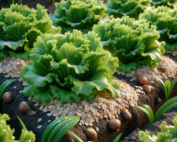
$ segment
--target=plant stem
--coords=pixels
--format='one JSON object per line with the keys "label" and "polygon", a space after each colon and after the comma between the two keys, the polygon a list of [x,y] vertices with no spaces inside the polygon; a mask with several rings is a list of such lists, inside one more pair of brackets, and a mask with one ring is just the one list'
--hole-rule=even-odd
{"label": "plant stem", "polygon": [[82,140],[76,135],[72,132],[71,131],[67,131],[76,139],[77,139],[78,142],[83,142],[83,140]]}

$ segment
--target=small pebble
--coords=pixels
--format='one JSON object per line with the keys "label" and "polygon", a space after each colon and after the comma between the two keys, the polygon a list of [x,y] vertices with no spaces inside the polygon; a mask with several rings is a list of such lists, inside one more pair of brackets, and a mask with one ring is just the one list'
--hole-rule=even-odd
{"label": "small pebble", "polygon": [[39,122],[43,119],[41,118],[39,118],[38,121]]}
{"label": "small pebble", "polygon": [[16,86],[12,87],[15,88],[16,88]]}
{"label": "small pebble", "polygon": [[40,125],[36,128],[40,129],[42,126]]}
{"label": "small pebble", "polygon": [[51,122],[51,120],[48,120],[48,122]]}

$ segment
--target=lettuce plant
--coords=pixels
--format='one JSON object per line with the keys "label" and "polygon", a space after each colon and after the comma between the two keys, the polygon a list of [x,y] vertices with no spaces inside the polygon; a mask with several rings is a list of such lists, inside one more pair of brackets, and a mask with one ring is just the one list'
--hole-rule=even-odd
{"label": "lettuce plant", "polygon": [[41,5],[37,5],[37,10],[28,8],[27,6],[19,5],[16,4],[11,6],[9,9],[4,9],[0,10],[0,60],[4,59],[5,58],[10,54],[12,56],[19,58],[27,59],[30,49],[33,48],[33,44],[36,40],[37,36],[41,35],[44,33],[51,33],[55,34],[60,32],[60,28],[56,28],[52,26],[52,22],[48,16],[46,10],[45,11]]}
{"label": "lettuce plant", "polygon": [[0,141],[3,142],[30,142],[28,141],[33,142],[35,142],[35,138],[36,140],[34,133],[32,131],[28,131],[25,126],[24,124],[18,116],[17,116],[21,124],[23,129],[22,128],[22,132],[19,140],[15,140],[13,139],[13,135],[15,131],[15,130],[10,128],[9,125],[5,124],[7,123],[5,122],[10,120],[10,117],[6,114],[0,114]]}
{"label": "lettuce plant", "polygon": [[88,32],[88,30],[92,30],[91,29],[94,24],[97,24],[100,19],[101,16],[105,16],[106,7],[105,7],[101,1],[99,2],[98,2],[94,0],[69,0],[65,1],[63,0],[59,3],[55,3],[56,9],[53,15],[50,15],[50,17],[53,22],[54,26],[58,27],[59,26],[61,27],[63,32],[69,31],[72,32],[74,28],[75,29],[82,30],[83,33]]}
{"label": "lettuce plant", "polygon": [[119,61],[119,70],[123,72],[130,72],[143,65],[151,67],[151,68],[157,66],[157,65],[161,60],[161,56],[164,52],[164,43],[160,43],[156,40],[159,39],[159,34],[153,25],[151,28],[148,28],[148,23],[143,20],[137,21],[128,17],[124,17],[121,19],[113,19],[113,20],[98,24],[93,27],[93,31],[99,35],[104,49],[109,51],[112,55],[118,57]]}
{"label": "lettuce plant", "polygon": [[177,2],[177,0],[152,0],[151,5],[155,6],[157,6],[155,7],[164,5],[167,6],[172,6],[168,4],[168,3],[172,4],[176,2]]}
{"label": "lettuce plant", "polygon": [[174,115],[173,122],[174,125],[173,126],[171,125],[167,126],[165,121],[163,121],[160,127],[161,127],[161,132],[158,133],[157,136],[153,135],[154,136],[150,136],[149,131],[146,130],[145,132],[143,131],[139,131],[139,137],[142,142],[176,142],[177,140],[177,114],[175,117]]}
{"label": "lettuce plant", "polygon": [[151,25],[155,25],[157,27],[157,31],[158,31],[160,35],[160,39],[157,40],[161,41],[165,41],[166,43],[165,48],[168,50],[173,51],[177,50],[177,23],[176,18],[177,8],[172,9],[167,7],[161,6],[162,7],[154,8],[145,12],[140,15],[139,19],[143,19],[147,20],[150,24]]}
{"label": "lettuce plant", "polygon": [[87,101],[91,101],[97,93],[97,90],[102,91],[106,90],[106,89],[110,91],[112,97],[116,97],[119,93],[119,85],[116,83],[111,83],[112,77],[118,66],[117,58],[112,57],[109,52],[103,50],[100,44],[99,39],[94,33],[90,32],[86,35],[82,35],[82,33],[78,31],[73,31],[73,34],[67,33],[63,36],[58,34],[57,35],[45,34],[37,38],[37,42],[35,43],[30,56],[34,61],[29,63],[23,70],[22,73],[22,78],[27,81],[30,85],[23,90],[23,94],[27,97],[34,96],[34,99],[41,103],[47,103],[55,98],[62,103],[69,103],[73,101],[78,102],[82,99]]}
{"label": "lettuce plant", "polygon": [[160,116],[168,111],[174,107],[177,106],[177,97],[173,97],[175,98],[172,98],[163,104],[157,111],[154,117],[153,111],[149,105],[144,105],[144,107],[138,106],[134,106],[139,109],[145,113],[148,119],[149,123],[150,124],[155,123],[153,122],[157,121]]}
{"label": "lettuce plant", "polygon": [[107,13],[110,15],[114,15],[114,17],[130,16],[131,17],[137,18],[141,12],[142,13],[147,7],[148,6],[150,6],[150,0],[108,0],[108,2],[106,4],[107,9]]}

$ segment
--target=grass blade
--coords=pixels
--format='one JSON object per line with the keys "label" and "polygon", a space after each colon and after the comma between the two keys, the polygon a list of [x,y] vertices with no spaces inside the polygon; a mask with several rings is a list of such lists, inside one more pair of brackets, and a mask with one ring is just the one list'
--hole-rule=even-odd
{"label": "grass blade", "polygon": [[177,97],[173,97],[175,98],[172,98],[166,102],[160,107],[156,113],[155,118],[154,116],[154,120],[157,120],[157,117],[162,113],[165,108],[176,101],[177,101]]}
{"label": "grass blade", "polygon": [[173,88],[177,81],[177,77],[171,82],[170,93],[172,89]]}
{"label": "grass blade", "polygon": [[21,125],[24,130],[27,130],[26,127],[23,122],[17,114],[17,117]]}
{"label": "grass blade", "polygon": [[155,121],[157,121],[157,120],[160,116],[168,111],[174,107],[177,106],[177,102],[175,102],[171,104],[165,108],[162,112],[157,115],[159,116],[156,116]]}
{"label": "grass blade", "polygon": [[139,109],[145,113],[148,119],[149,123],[150,125],[153,118],[151,118],[151,116],[150,112],[146,109],[140,106],[134,106]]}
{"label": "grass blade", "polygon": [[153,111],[149,105],[144,105],[144,106],[146,109],[146,111],[147,109],[150,115],[151,120],[150,124],[154,122],[154,116]]}
{"label": "grass blade", "polygon": [[84,141],[80,139],[77,135],[70,131],[68,131],[78,142],[82,142]]}
{"label": "grass blade", "polygon": [[169,98],[170,90],[171,83],[168,79],[165,83],[165,89],[166,87],[165,92],[165,99],[168,99]]}
{"label": "grass blade", "polygon": [[1,83],[0,90],[0,102],[2,97],[2,96],[9,85],[13,82],[17,80],[18,79],[10,79],[6,81],[2,84]]}
{"label": "grass blade", "polygon": [[112,141],[115,142],[119,142],[120,139],[123,133],[121,133]]}

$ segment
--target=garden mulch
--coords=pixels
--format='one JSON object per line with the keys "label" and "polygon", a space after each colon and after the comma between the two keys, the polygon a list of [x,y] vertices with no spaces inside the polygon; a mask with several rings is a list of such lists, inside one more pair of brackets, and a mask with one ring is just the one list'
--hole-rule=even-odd
{"label": "garden mulch", "polygon": [[[15,95],[14,99],[11,103],[7,104],[2,101],[1,100],[0,107],[0,113],[8,113],[11,118],[11,119],[8,123],[10,126],[16,130],[14,135],[16,139],[19,139],[19,137],[21,133],[21,128],[22,128],[16,116],[17,115],[20,117],[26,126],[28,130],[32,130],[35,134],[37,139],[36,138],[36,142],[40,142],[41,137],[43,132],[49,123],[49,120],[53,121],[55,118],[52,116],[47,116],[47,113],[45,113],[39,110],[39,107],[35,107],[33,102],[29,102],[27,98],[24,97],[22,93],[19,93],[19,91],[23,90],[24,86],[22,86],[22,83],[18,82],[14,82],[7,90],[7,91],[11,91],[15,93]],[[121,114],[120,116],[119,114],[119,118],[121,121],[122,125],[119,132],[110,130],[107,125],[107,120],[105,119],[99,119],[99,122],[94,122],[93,128],[97,127],[99,128],[98,135],[98,142],[112,142],[117,135],[121,132],[123,132],[122,138],[126,136],[131,133],[134,129],[143,127],[148,121],[146,115],[135,107],[133,107],[129,109],[129,110],[132,115],[132,119],[130,121],[126,121]],[[152,93],[148,95],[143,92],[139,95],[138,105],[140,105],[147,104],[151,106],[154,112],[154,114],[157,110],[165,101],[163,98],[163,92],[161,84],[158,82],[156,82],[152,85],[156,88],[152,92]],[[38,111],[36,116],[31,116],[24,114],[21,113],[18,108],[19,104],[23,101],[28,101],[31,105],[33,110]],[[86,142],[87,140],[84,130],[88,127],[86,126],[82,126],[76,125],[75,127],[70,130],[73,131],[73,132]],[[143,86],[138,83],[139,82],[134,81],[130,81],[130,78],[122,75],[115,74],[115,77],[119,78],[124,80],[133,87],[138,86]],[[66,134],[62,139],[61,142],[77,142],[70,134]],[[170,97],[171,97],[177,94],[177,84],[176,84],[173,89]],[[0,84],[9,78],[5,78],[5,74],[0,74]],[[154,99],[158,98],[160,97],[162,101],[160,104],[156,105]],[[42,121],[38,122],[38,118],[42,118]],[[39,129],[37,128],[39,125],[43,126]],[[13,87],[16,86],[15,88]]]}

